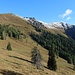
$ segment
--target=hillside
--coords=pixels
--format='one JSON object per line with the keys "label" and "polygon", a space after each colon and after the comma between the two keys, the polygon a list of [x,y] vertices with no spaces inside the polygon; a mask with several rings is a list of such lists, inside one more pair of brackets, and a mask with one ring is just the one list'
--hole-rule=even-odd
{"label": "hillside", "polygon": [[5,14],[0,14],[0,23],[7,24],[11,24],[18,25],[21,26],[19,25],[23,26],[27,23],[26,22],[17,16],[11,13],[7,14],[9,13]]}
{"label": "hillside", "polygon": [[[9,28],[9,29],[13,27],[13,28],[17,30],[18,28],[21,32],[21,33],[25,35],[25,39],[24,37],[23,40],[20,40],[13,37],[14,38],[12,38],[8,36],[7,35],[6,40],[1,40],[0,38],[0,65],[1,63],[0,67],[0,71],[1,75],[7,75],[3,73],[12,73],[8,75],[15,75],[15,72],[18,75],[34,75],[32,74],[37,75],[74,75],[75,73],[74,69],[73,71],[73,66],[72,64],[68,64],[67,61],[59,57],[57,60],[57,64],[58,68],[56,72],[52,71],[47,69],[48,54],[48,50],[44,48],[39,44],[38,43],[38,47],[37,44],[37,42],[32,39],[29,35],[30,32],[32,31],[36,33],[37,34],[39,34],[38,30],[37,32],[35,28],[26,21],[19,17],[15,15],[11,14],[1,14],[0,17],[0,24],[3,26],[8,26]],[[43,59],[42,63],[44,67],[43,69],[45,70],[40,70],[36,69],[36,67],[32,65],[31,60],[31,53],[33,47],[34,47],[34,45],[35,47],[36,45],[40,51]],[[12,51],[8,51],[6,48],[6,47],[8,43],[9,42],[10,42],[12,47]],[[63,34],[62,31],[61,33]]]}

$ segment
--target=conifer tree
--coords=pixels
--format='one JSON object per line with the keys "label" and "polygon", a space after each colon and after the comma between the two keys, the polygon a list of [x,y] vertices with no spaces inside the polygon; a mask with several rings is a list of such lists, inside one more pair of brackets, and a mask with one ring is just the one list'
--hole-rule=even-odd
{"label": "conifer tree", "polygon": [[49,54],[48,63],[47,62],[48,69],[56,71],[57,67],[56,61],[55,58],[55,54],[53,50],[49,50]]}
{"label": "conifer tree", "polygon": [[74,64],[73,68],[75,71],[75,55],[73,55],[73,66]]}
{"label": "conifer tree", "polygon": [[7,50],[12,50],[10,41],[7,46]]}
{"label": "conifer tree", "polygon": [[38,51],[37,47],[34,47],[31,53],[31,60],[33,64],[38,68],[36,69],[41,69],[42,65],[41,63],[42,57],[39,50]]}
{"label": "conifer tree", "polygon": [[6,40],[6,35],[5,31],[2,31],[1,35],[1,39],[4,40]]}

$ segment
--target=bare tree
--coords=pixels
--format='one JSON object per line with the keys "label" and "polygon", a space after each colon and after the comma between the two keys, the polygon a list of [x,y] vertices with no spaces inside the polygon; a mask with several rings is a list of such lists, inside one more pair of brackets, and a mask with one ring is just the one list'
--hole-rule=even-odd
{"label": "bare tree", "polygon": [[37,47],[34,47],[31,53],[31,60],[33,63],[37,68],[37,69],[41,69],[42,67],[41,60],[42,62],[42,57],[39,50],[38,51]]}

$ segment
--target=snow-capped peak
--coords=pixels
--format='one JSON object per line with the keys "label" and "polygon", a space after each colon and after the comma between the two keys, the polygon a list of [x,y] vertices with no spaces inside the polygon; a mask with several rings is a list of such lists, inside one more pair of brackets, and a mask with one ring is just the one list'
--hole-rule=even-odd
{"label": "snow-capped peak", "polygon": [[30,17],[25,17],[24,19],[32,24],[32,25],[37,26],[49,28],[54,29],[65,29],[73,27],[73,25],[69,24],[68,24],[65,22],[56,22],[48,23],[41,21],[37,20],[33,17],[34,18]]}

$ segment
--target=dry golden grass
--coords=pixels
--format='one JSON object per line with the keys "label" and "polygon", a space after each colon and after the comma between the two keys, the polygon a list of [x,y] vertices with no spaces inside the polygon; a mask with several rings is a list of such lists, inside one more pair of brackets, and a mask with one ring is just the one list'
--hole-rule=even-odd
{"label": "dry golden grass", "polygon": [[[37,70],[36,67],[31,64],[31,51],[33,47],[37,45],[37,43],[32,40],[30,39],[32,38],[27,38],[30,40],[26,43],[25,44],[26,40],[23,41],[25,42],[18,41],[12,40],[14,39],[7,38],[7,40],[3,41],[5,40],[1,41],[3,40],[0,40],[1,44],[0,42],[0,65],[1,63],[0,68],[2,70],[7,70],[14,71],[20,73],[22,73],[24,75],[34,75],[32,74],[37,75],[56,75],[56,73],[49,70],[45,68],[43,69],[45,70]],[[38,48],[40,51],[44,60],[42,62],[44,66],[46,66],[47,58],[48,60],[47,50],[46,50],[39,45]],[[13,50],[12,51],[8,51],[6,48],[7,44],[10,40],[12,47]]]}
{"label": "dry golden grass", "polygon": [[[4,15],[5,14],[1,15],[0,16],[0,23],[2,24],[6,23],[4,24],[13,24],[18,27],[20,27],[20,28],[25,35],[26,35],[26,39],[23,39],[23,41],[12,39],[8,37],[7,38],[6,40],[0,40],[0,73],[2,70],[6,70],[13,71],[18,73],[22,73],[24,75],[75,75],[75,72],[73,70],[73,65],[67,63],[64,59],[60,58],[57,59],[57,64],[58,68],[56,72],[49,70],[46,68],[47,67],[48,55],[48,51],[39,45],[37,46],[37,43],[31,39],[31,36],[30,38],[28,34],[31,30],[32,31],[36,32],[34,28],[25,21],[20,18],[16,17],[16,18],[13,16],[11,17],[12,14]],[[39,47],[37,48],[39,49],[43,59],[42,63],[44,67],[43,69],[45,70],[37,70],[36,67],[31,64],[31,54],[32,48],[35,46]],[[12,51],[8,51],[6,48],[6,47],[8,43],[9,42],[10,42],[12,46]]]}
{"label": "dry golden grass", "polygon": [[55,29],[47,29],[45,30],[49,31],[54,34],[59,34],[65,37],[68,37],[65,33],[64,29],[59,30]]}
{"label": "dry golden grass", "polygon": [[[7,40],[0,40],[0,65],[1,63],[0,68],[0,70],[7,70],[16,72],[21,73],[24,75],[34,75],[32,74],[37,75],[56,75],[56,73],[49,70],[45,68],[43,69],[45,70],[37,70],[36,67],[31,64],[31,52],[33,47],[36,46],[37,46],[37,43],[30,38],[28,34],[28,33],[32,31],[36,32],[35,29],[24,20],[22,20],[22,19],[11,14],[1,14],[0,17],[0,23],[4,25],[13,25],[17,27],[19,27],[20,31],[21,29],[22,31],[26,36],[26,39],[22,40],[24,41],[22,42],[18,40],[12,39],[8,37],[7,36]],[[47,50],[46,50],[42,47],[39,45],[38,45],[38,49],[39,49],[41,53],[43,58],[45,58],[42,63],[45,65],[43,66],[46,66],[46,62],[48,58],[47,54]],[[8,51],[6,48],[6,47],[8,43],[9,42],[10,42],[12,46],[13,51],[12,49],[12,51]]]}
{"label": "dry golden grass", "polygon": [[[28,41],[26,44],[26,40],[27,39],[23,40],[23,42],[16,40],[12,40],[14,39],[7,38],[7,40],[2,40],[4,41],[0,40],[0,70],[6,70],[13,71],[18,73],[22,73],[24,75],[34,75],[32,74],[37,75],[74,75],[75,72],[73,70],[73,65],[67,63],[64,59],[60,58],[57,59],[57,63],[58,67],[57,71],[55,72],[52,71],[47,69],[48,68],[44,68],[47,67],[48,52],[48,51],[39,45],[38,45],[38,49],[39,49],[43,59],[42,63],[45,67],[43,68],[45,70],[37,70],[36,67],[31,64],[31,52],[33,47],[36,46],[37,46],[37,43],[34,41],[29,37],[28,38],[27,37]],[[12,51],[8,51],[6,48],[8,42],[11,42],[12,48],[13,50]]]}

